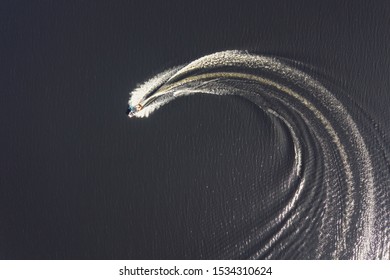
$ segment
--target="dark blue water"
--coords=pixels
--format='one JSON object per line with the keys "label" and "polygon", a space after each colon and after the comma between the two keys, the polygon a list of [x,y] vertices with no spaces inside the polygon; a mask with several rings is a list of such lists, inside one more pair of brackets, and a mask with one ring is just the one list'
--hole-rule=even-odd
{"label": "dark blue water", "polygon": [[[181,64],[215,51],[230,49],[247,49],[255,53],[279,56],[300,61],[312,66],[312,73],[337,85],[368,113],[383,133],[389,131],[389,66],[389,5],[384,1],[338,1],[322,3],[278,1],[243,4],[199,4],[196,0],[185,4],[179,2],[105,3],[70,1],[53,3],[45,1],[12,1],[3,5],[1,21],[3,81],[1,95],[0,228],[0,259],[84,259],[217,258],[221,245],[235,242],[232,231],[246,233],[257,221],[254,217],[269,217],[274,209],[267,207],[267,187],[275,183],[276,176],[261,176],[258,171],[272,168],[273,160],[267,157],[272,144],[263,136],[274,132],[269,123],[258,122],[264,116],[253,104],[233,97],[195,96],[175,100],[145,120],[130,121],[125,113],[129,91],[142,81],[167,68]],[[252,196],[253,192],[265,197],[262,205]],[[310,252],[316,249],[309,245],[299,250]],[[237,217],[246,217],[235,224]]]}

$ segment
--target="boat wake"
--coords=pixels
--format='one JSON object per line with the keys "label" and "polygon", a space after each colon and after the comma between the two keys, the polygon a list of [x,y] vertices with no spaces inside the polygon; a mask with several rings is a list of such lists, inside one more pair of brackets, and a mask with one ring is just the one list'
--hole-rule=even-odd
{"label": "boat wake", "polygon": [[291,160],[287,174],[275,188],[283,187],[283,202],[268,219],[261,223],[253,226],[232,244],[225,245],[214,258],[284,259],[288,258],[303,259],[390,259],[390,211],[389,187],[390,177],[387,144],[374,122],[344,94],[331,90],[318,80],[307,73],[299,63],[278,58],[256,55],[241,51],[224,51],[205,56],[185,65],[170,69],[156,76],[138,87],[130,93],[128,112],[129,117],[136,118],[147,117],[162,106],[178,97],[195,94],[234,95],[243,97],[257,105],[265,114],[274,128],[280,132],[281,142],[286,142],[292,149],[284,149],[283,153],[292,153],[281,158]]}

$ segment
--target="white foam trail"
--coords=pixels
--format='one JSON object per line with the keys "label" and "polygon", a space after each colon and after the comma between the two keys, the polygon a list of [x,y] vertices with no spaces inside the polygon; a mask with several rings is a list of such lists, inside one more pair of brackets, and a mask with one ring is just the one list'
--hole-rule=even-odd
{"label": "white foam trail", "polygon": [[[133,115],[137,117],[147,117],[163,105],[178,97],[198,93],[222,95],[240,95],[252,101],[262,109],[283,121],[289,129],[294,142],[296,176],[300,181],[299,186],[287,205],[278,214],[278,221],[284,221],[278,232],[251,256],[251,258],[271,257],[276,256],[277,252],[270,252],[274,244],[280,241],[288,228],[302,218],[300,213],[294,212],[300,200],[304,188],[308,188],[314,182],[325,188],[326,198],[321,207],[321,229],[316,229],[319,235],[317,258],[384,258],[383,253],[389,250],[385,248],[377,248],[372,241],[378,238],[389,240],[388,233],[378,230],[378,217],[375,213],[379,198],[375,195],[375,177],[371,155],[366,142],[358,126],[343,104],[327,89],[319,82],[307,74],[276,58],[254,55],[240,51],[225,51],[205,56],[186,65],[165,71],[136,88],[131,94],[129,105],[133,107],[139,104],[143,107]],[[303,174],[302,163],[309,162],[304,157],[298,136],[296,132],[302,125],[313,134],[304,137],[313,137],[324,153],[320,155],[310,155],[314,157],[320,156],[326,171],[323,182],[319,182],[307,175],[301,178],[299,174]],[[264,229],[254,228],[240,244],[234,245],[252,251],[263,235]],[[278,112],[272,108],[264,108],[261,102],[265,97],[271,105],[276,102],[284,104],[283,112]],[[258,83],[259,89],[256,94],[246,89],[248,84]],[[302,120],[301,124],[293,124],[288,114],[295,115]],[[334,219],[335,211],[340,211],[341,222]],[[264,87],[272,88],[273,94],[263,90]],[[340,167],[334,174],[330,172],[336,165]],[[228,247],[222,251],[232,253]],[[309,146],[307,154],[313,153]],[[329,246],[334,249],[327,252]],[[337,151],[336,159],[333,151]],[[387,207],[384,211],[388,216]],[[342,201],[341,207],[337,201]],[[276,223],[269,228],[276,227]],[[350,248],[351,242],[354,247]]]}

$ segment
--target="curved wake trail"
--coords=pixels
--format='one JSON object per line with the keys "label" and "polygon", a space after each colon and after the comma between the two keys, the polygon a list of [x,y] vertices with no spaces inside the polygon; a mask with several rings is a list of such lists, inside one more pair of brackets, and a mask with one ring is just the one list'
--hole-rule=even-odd
{"label": "curved wake trail", "polygon": [[283,157],[292,160],[288,174],[279,184],[288,190],[288,195],[275,213],[266,222],[254,226],[234,243],[225,246],[212,258],[265,258],[278,259],[283,258],[328,259],[390,259],[390,212],[389,185],[390,177],[387,146],[379,132],[375,130],[375,124],[367,117],[363,120],[364,112],[359,110],[356,105],[350,102],[341,103],[342,97],[324,87],[321,83],[298,68],[300,64],[284,61],[277,58],[255,55],[239,51],[225,51],[205,56],[186,65],[167,70],[141,85],[132,92],[129,102],[129,116],[139,118],[146,117],[165,104],[178,97],[193,94],[237,95],[247,99],[257,105],[267,116],[275,129],[283,132],[283,140],[293,148],[284,152],[294,154]]}

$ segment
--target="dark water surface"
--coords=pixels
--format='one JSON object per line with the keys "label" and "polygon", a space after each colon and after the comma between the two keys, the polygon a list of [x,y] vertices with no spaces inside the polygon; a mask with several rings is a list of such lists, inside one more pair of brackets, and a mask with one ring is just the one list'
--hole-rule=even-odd
{"label": "dark water surface", "polygon": [[[0,259],[92,259],[209,258],[230,257],[220,253],[222,248],[237,242],[237,233],[247,234],[253,227],[272,215],[282,195],[272,193],[272,187],[289,167],[289,160],[271,156],[277,145],[275,131],[262,112],[249,102],[232,96],[191,96],[174,100],[144,120],[129,120],[125,113],[129,92],[139,83],[164,70],[216,51],[238,49],[300,61],[312,67],[312,75],[322,77],[359,106],[374,120],[380,134],[389,132],[390,106],[389,44],[390,6],[384,1],[324,1],[320,3],[309,1],[257,1],[253,4],[201,4],[197,1],[175,2],[160,1],[124,2],[35,1],[12,1],[3,5],[1,25],[4,82],[0,99],[1,112],[0,209]],[[312,257],[319,244],[308,242],[297,248],[300,258]],[[388,175],[389,165],[373,167]],[[388,186],[380,191],[388,199]],[[356,123],[368,119],[357,115]],[[291,258],[295,256],[280,254],[278,258]]]}

